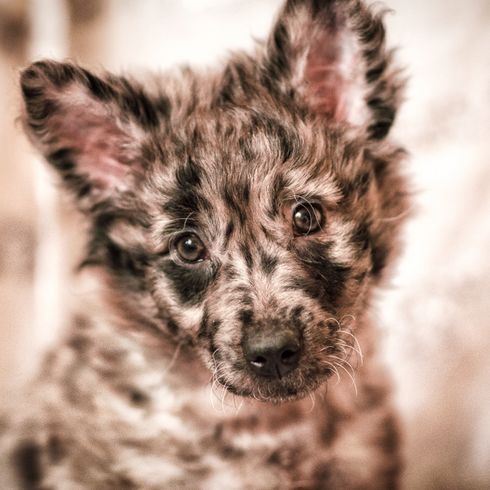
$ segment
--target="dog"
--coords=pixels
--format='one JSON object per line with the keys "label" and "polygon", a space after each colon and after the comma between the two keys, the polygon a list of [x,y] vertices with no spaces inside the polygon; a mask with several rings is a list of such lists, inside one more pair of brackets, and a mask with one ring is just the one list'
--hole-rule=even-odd
{"label": "dog", "polygon": [[1,439],[9,488],[50,489],[285,489],[396,489],[401,467],[398,421],[391,402],[389,378],[376,356],[376,331],[369,307],[399,248],[399,231],[410,200],[402,167],[406,151],[388,138],[402,95],[404,79],[385,43],[383,14],[359,0],[286,0],[267,39],[252,53],[235,53],[215,70],[180,68],[144,81],[108,73],[96,74],[70,62],[37,61],[22,72],[23,120],[27,135],[60,177],[61,184],[87,223],[87,248],[79,270],[97,285],[97,293],[76,306],[59,345],[49,353],[21,409],[10,417]]}

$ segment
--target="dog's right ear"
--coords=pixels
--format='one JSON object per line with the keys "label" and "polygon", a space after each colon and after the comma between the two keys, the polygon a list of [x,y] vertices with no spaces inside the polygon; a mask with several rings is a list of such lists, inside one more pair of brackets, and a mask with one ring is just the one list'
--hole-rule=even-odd
{"label": "dog's right ear", "polygon": [[269,37],[266,47],[265,74],[282,92],[299,96],[309,111],[323,119],[327,123],[342,124],[359,129],[368,139],[381,140],[386,137],[392,125],[401,97],[404,82],[397,67],[393,65],[391,52],[385,48],[385,32],[382,20],[382,13],[360,0],[286,0]]}
{"label": "dog's right ear", "polygon": [[141,87],[125,78],[109,75],[98,77],[76,65],[51,61],[41,61],[33,64],[22,72],[20,81],[25,105],[23,120],[28,135],[49,162],[61,173],[64,185],[74,192],[82,209],[89,209],[100,202],[108,200],[130,189],[145,171],[140,152],[144,134],[159,127],[161,114]]}

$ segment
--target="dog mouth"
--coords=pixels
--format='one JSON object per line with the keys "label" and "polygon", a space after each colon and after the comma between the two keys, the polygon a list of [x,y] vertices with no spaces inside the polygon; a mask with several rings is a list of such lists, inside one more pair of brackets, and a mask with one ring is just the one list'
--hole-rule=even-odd
{"label": "dog mouth", "polygon": [[303,359],[296,368],[284,370],[274,362],[267,371],[262,364],[255,368],[245,357],[238,362],[222,360],[218,363],[213,365],[213,382],[234,395],[246,398],[251,398],[259,401],[277,403],[302,399],[310,395],[317,390],[321,385],[325,385],[333,375],[340,381],[343,378],[350,378],[355,388],[355,372],[362,363],[362,355],[359,349],[359,354],[352,359],[349,353],[356,352],[346,348],[344,352],[332,346],[323,350],[319,356],[311,356],[307,362]]}
{"label": "dog mouth", "polygon": [[306,397],[316,390],[332,376],[334,372],[333,369],[327,368],[321,371],[290,373],[285,376],[276,375],[266,376],[257,376],[253,374],[246,374],[239,376],[239,380],[232,381],[225,376],[215,375],[215,381],[221,386],[229,392],[237,396],[254,399],[258,401],[265,402],[279,403],[289,401],[298,400]]}

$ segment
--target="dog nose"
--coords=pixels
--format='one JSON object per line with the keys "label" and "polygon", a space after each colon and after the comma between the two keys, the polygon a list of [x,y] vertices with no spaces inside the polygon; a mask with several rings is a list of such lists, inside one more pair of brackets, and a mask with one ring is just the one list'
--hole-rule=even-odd
{"label": "dog nose", "polygon": [[281,378],[295,369],[298,365],[301,351],[299,341],[296,335],[292,332],[279,332],[265,336],[259,334],[249,337],[244,344],[244,350],[245,356],[253,371],[260,376]]}

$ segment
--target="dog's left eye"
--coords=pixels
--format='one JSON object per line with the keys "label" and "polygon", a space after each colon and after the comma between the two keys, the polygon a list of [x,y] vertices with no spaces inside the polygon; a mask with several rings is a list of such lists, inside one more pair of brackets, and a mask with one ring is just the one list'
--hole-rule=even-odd
{"label": "dog's left eye", "polygon": [[173,242],[172,247],[174,251],[180,260],[187,263],[196,263],[205,260],[207,253],[206,248],[200,238],[193,233],[187,233],[180,236]]}
{"label": "dog's left eye", "polygon": [[292,213],[292,217],[293,229],[295,234],[305,236],[316,232],[322,227],[323,215],[320,205],[308,203],[300,203],[293,208]]}

